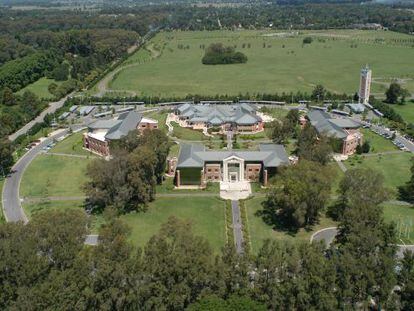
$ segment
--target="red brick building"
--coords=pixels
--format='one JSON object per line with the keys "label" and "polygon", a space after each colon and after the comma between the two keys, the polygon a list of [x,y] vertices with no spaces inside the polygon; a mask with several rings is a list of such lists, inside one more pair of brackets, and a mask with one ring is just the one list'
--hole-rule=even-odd
{"label": "red brick building", "polygon": [[117,140],[127,135],[130,131],[135,130],[143,131],[146,129],[154,129],[158,128],[158,121],[144,117],[140,114],[134,111],[132,111],[119,115],[118,119],[104,120],[99,120],[93,123],[88,126],[88,132],[84,133],[83,142],[84,148],[92,152],[106,157],[110,155],[110,150],[109,146],[111,141]]}

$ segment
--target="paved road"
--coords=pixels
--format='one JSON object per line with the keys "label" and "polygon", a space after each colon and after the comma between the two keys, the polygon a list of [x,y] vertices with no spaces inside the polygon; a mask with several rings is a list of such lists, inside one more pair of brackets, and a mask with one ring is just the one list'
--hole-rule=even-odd
{"label": "paved road", "polygon": [[232,213],[233,223],[233,227],[235,242],[236,249],[237,253],[243,253],[243,242],[242,225],[239,205],[237,200],[233,200],[231,201]]}
{"label": "paved road", "polygon": [[[335,227],[329,227],[331,228],[326,228],[321,230],[317,232],[311,236],[311,242],[316,241],[318,242],[323,240],[328,247],[333,241],[338,232],[337,228]],[[397,258],[402,258],[405,251],[409,251],[414,252],[414,245],[398,245]]]}
{"label": "paved road", "polygon": [[12,172],[8,178],[6,178],[3,188],[2,199],[4,215],[7,222],[15,222],[20,221],[27,222],[28,220],[22,209],[20,200],[19,193],[20,182],[23,175],[24,171],[35,157],[42,151],[42,148],[46,146],[54,140],[67,134],[68,133],[67,129],[45,140],[37,146],[28,151],[25,155],[22,156],[12,168]]}
{"label": "paved road", "polygon": [[18,137],[21,135],[25,134],[37,123],[42,123],[46,114],[50,114],[53,113],[64,105],[65,101],[75,93],[71,93],[58,101],[49,103],[49,107],[41,112],[41,114],[14,133],[9,136],[9,141],[13,141]]}
{"label": "paved road", "polygon": [[[15,222],[22,221],[27,224],[28,219],[23,210],[19,194],[20,182],[25,170],[31,162],[42,150],[42,148],[46,146],[53,141],[53,140],[68,134],[69,130],[64,130],[48,138],[35,147],[30,150],[18,160],[18,162],[13,166],[11,175],[6,178],[2,191],[2,195],[3,213],[7,222]],[[85,240],[85,244],[94,245],[98,244],[98,237],[95,235],[88,235]]]}

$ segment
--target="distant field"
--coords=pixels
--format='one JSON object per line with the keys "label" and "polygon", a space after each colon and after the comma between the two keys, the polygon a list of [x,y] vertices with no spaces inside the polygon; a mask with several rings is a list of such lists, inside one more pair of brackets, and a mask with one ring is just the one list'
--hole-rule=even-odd
{"label": "distant field", "polygon": [[40,98],[51,99],[55,98],[54,97],[48,90],[48,86],[52,83],[56,83],[57,85],[61,84],[61,82],[57,82],[51,79],[46,78],[42,78],[37,81],[27,86],[18,92],[18,94],[23,94],[27,89],[35,94]]}
{"label": "distant field", "polygon": [[[321,83],[331,91],[352,93],[357,90],[359,82],[359,73],[362,66],[369,64],[373,71],[373,77],[379,82],[373,84],[373,93],[383,94],[386,84],[393,78],[404,78],[408,89],[414,94],[414,73],[408,64],[412,63],[414,49],[409,42],[411,36],[392,32],[345,30],[307,31],[290,36],[282,31],[271,33],[260,31],[245,31],[236,31],[163,32],[157,35],[151,42],[153,58],[149,57],[149,51],[141,50],[124,62],[129,66],[118,73],[110,84],[110,89],[131,91],[144,95],[182,96],[195,93],[204,95],[227,94],[236,95],[240,93],[270,93],[296,91],[311,91],[316,84]],[[248,62],[243,64],[207,66],[200,64],[204,51],[201,47],[217,42],[221,42],[226,45],[237,46],[237,50],[247,54]],[[310,44],[303,46],[302,41],[305,36],[312,36],[315,40]]]}

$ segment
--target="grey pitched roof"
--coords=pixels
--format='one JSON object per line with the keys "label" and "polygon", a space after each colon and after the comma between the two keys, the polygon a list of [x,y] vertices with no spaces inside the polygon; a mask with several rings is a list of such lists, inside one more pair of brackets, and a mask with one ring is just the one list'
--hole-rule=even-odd
{"label": "grey pitched roof", "polygon": [[246,103],[241,104],[225,105],[216,105],[212,104],[204,105],[196,105],[184,104],[179,106],[177,110],[180,115],[187,118],[191,122],[206,122],[216,126],[224,123],[234,123],[242,125],[247,125],[254,124],[261,121],[260,117],[256,115],[255,111],[256,111],[255,107]]}
{"label": "grey pitched roof", "polygon": [[111,128],[109,130],[105,136],[106,139],[113,140],[119,139],[126,135],[131,131],[137,129],[138,126],[143,116],[135,111],[131,111],[120,115],[117,120],[121,121]]}
{"label": "grey pitched roof", "polygon": [[88,125],[88,128],[93,130],[96,129],[110,129],[122,121],[115,119],[111,119],[109,120],[98,120]]}
{"label": "grey pitched roof", "polygon": [[318,110],[313,110],[308,113],[308,117],[312,125],[313,126],[314,126],[318,133],[323,133],[330,136],[342,139],[346,138],[348,134],[339,126],[337,124],[330,122],[331,119],[330,115],[326,112]]}
{"label": "grey pitched roof", "polygon": [[248,162],[262,162],[265,167],[277,167],[281,165],[290,163],[284,147],[282,145],[270,144],[259,144],[259,151],[217,151],[205,150],[204,146],[200,144],[182,144],[178,158],[177,168],[194,167],[203,167],[205,162],[220,162],[227,158],[234,156],[241,158]]}

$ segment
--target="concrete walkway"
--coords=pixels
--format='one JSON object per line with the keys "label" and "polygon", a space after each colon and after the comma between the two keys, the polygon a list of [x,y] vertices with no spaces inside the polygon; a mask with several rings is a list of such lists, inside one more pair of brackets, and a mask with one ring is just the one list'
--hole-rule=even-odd
{"label": "concrete walkway", "polygon": [[231,202],[232,212],[233,228],[235,245],[236,249],[236,252],[240,254],[244,252],[243,245],[243,241],[242,224],[239,205],[237,200],[232,200]]}
{"label": "concrete walkway", "polygon": [[337,160],[336,161],[341,170],[345,173],[347,170],[346,166],[341,162],[342,161]]}
{"label": "concrete walkway", "polygon": [[227,134],[227,150],[232,150],[233,146],[233,133],[232,131],[228,131]]}
{"label": "concrete walkway", "polygon": [[65,156],[66,157],[82,158],[86,159],[91,158],[98,158],[97,156],[91,155],[86,155],[68,154],[64,153],[48,152],[44,152],[45,155]]}

